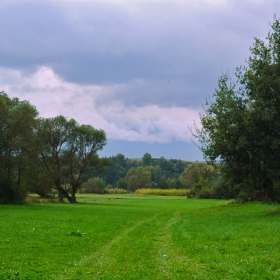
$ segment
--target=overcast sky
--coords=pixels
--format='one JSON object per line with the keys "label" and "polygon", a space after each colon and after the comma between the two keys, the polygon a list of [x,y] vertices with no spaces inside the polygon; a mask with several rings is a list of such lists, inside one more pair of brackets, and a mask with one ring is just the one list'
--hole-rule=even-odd
{"label": "overcast sky", "polygon": [[193,142],[189,128],[195,121],[199,126],[199,112],[203,113],[203,105],[208,97],[212,95],[217,85],[219,76],[227,71],[233,76],[236,67],[245,64],[255,37],[264,39],[270,28],[269,24],[280,9],[280,0],[118,0],[90,0],[86,1],[70,0],[41,1],[33,0],[0,0],[0,90],[4,90],[9,96],[27,100],[36,107],[41,117],[54,117],[60,114],[75,119],[80,123],[90,124],[107,132],[108,144],[99,155],[108,156],[122,153],[129,158],[141,158],[146,151],[154,157],[174,158],[188,160],[202,160],[202,154]]}

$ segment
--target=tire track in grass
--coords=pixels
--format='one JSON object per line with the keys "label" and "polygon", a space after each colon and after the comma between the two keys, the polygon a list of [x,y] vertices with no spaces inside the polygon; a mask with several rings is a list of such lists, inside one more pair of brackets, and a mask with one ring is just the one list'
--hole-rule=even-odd
{"label": "tire track in grass", "polygon": [[[89,255],[84,257],[78,261],[75,265],[76,266],[65,271],[56,279],[76,279],[72,277],[74,277],[79,269],[80,268],[84,266],[88,263],[92,261],[95,261],[96,266],[102,265],[100,266],[106,266],[106,264],[109,263],[110,257],[108,257],[108,255],[112,246],[117,243],[122,241],[122,239],[125,239],[127,235],[139,227],[154,220],[160,215],[163,213],[157,213],[153,215],[153,216],[138,222],[132,226],[119,233],[119,234],[106,244],[98,250],[95,252]],[[94,275],[97,276],[103,272],[99,271]],[[93,274],[90,275],[93,277]]]}
{"label": "tire track in grass", "polygon": [[160,244],[157,257],[158,267],[157,265],[158,275],[163,275],[161,276],[165,279],[171,279],[174,275],[173,271],[170,270],[171,264],[170,262],[175,258],[177,259],[179,257],[175,253],[171,245],[170,244],[170,229],[172,225],[176,223],[179,220],[181,212],[175,212],[172,217],[168,220],[164,227],[160,230],[159,230],[156,241],[161,243]]}
{"label": "tire track in grass", "polygon": [[[157,260],[158,264],[156,269],[158,270],[159,279],[171,280],[178,279],[199,279],[200,272],[199,271],[203,269],[203,265],[195,262],[186,255],[181,254],[173,243],[172,245],[171,234],[171,227],[179,221],[181,213],[176,211],[171,218],[167,222],[163,228],[158,232],[158,237],[157,241],[161,243],[158,252]],[[190,267],[192,267],[192,271],[196,270],[198,274],[194,275],[188,275],[188,271],[190,271]]]}

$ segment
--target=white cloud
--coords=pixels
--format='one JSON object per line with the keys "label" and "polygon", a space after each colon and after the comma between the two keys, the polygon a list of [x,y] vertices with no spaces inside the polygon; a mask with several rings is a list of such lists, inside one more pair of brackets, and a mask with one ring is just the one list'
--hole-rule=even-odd
{"label": "white cloud", "polygon": [[31,104],[35,105],[41,117],[53,117],[61,114],[66,116],[69,118],[74,118],[81,123],[90,123],[98,128],[103,128],[107,122],[98,114],[94,108],[94,97],[102,91],[102,88],[98,86],[81,86],[77,84],[66,82],[57,75],[50,68],[43,66],[34,73],[28,76],[24,75],[19,71],[1,68],[0,71],[0,87],[10,96],[30,101]]}
{"label": "white cloud", "polygon": [[166,143],[174,141],[190,141],[191,137],[189,127],[193,125],[193,122],[199,123],[199,116],[198,111],[193,109],[173,107],[169,108],[162,108],[155,105],[151,105],[139,107],[134,106],[127,108],[121,105],[112,105],[108,108],[104,107],[99,109],[98,111],[101,115],[105,116],[109,123],[109,136],[114,139],[134,141],[142,141],[154,143],[154,142],[161,143]]}
{"label": "white cloud", "polygon": [[[114,90],[118,89],[118,85],[107,87],[103,86],[89,85],[85,86],[67,82],[60,77],[50,68],[43,66],[34,73],[27,76],[16,70],[0,68],[0,88],[4,90],[8,95],[22,99],[29,100],[31,104],[35,105],[42,117],[52,117],[61,114],[69,118],[74,118],[80,123],[86,123],[105,130],[109,139],[125,140],[130,141],[140,141],[152,143],[169,143],[175,140],[185,142],[190,141],[191,136],[189,130],[194,121],[199,122],[199,115],[197,110],[180,107],[162,108],[156,105],[148,105],[140,107],[132,106],[128,107],[120,102],[111,101],[112,103],[100,105],[100,100],[102,100],[102,95],[114,94]],[[96,103],[97,98],[99,102],[97,107]]]}

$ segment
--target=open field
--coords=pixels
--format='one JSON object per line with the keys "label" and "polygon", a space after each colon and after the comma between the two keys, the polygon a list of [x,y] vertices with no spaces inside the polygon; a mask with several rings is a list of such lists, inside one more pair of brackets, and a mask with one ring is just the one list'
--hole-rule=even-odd
{"label": "open field", "polygon": [[77,199],[82,202],[76,205],[60,204],[0,205],[0,279],[173,279],[280,279],[280,210],[278,205],[255,204],[235,205],[222,200],[209,200],[187,199],[183,197],[164,197],[129,195],[82,195]]}

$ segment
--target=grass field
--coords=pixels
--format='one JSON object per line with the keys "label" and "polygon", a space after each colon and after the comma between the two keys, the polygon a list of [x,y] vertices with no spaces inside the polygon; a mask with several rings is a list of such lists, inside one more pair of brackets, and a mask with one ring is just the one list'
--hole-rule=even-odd
{"label": "grass field", "polygon": [[129,195],[80,195],[78,199],[81,203],[75,205],[61,204],[0,205],[0,279],[144,279],[273,279],[280,279],[280,210],[278,205],[256,204],[233,205],[221,200],[207,200],[187,199],[183,197],[164,197]]}

